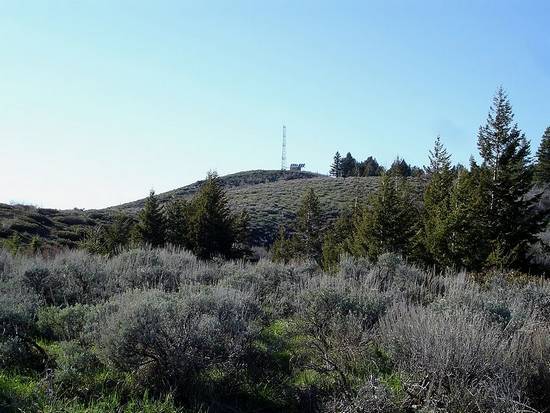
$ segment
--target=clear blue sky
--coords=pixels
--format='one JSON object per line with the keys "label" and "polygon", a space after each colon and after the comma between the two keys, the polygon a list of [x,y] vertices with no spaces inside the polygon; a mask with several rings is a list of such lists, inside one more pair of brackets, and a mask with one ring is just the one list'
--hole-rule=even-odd
{"label": "clear blue sky", "polygon": [[476,154],[476,132],[486,117],[493,93],[501,83],[509,93],[519,124],[537,149],[543,131],[550,123],[550,4],[549,0],[403,1],[193,1],[16,1],[0,1],[0,202],[20,201],[48,207],[104,207],[144,197],[150,188],[161,192],[194,182],[212,168],[223,174],[252,169],[278,169],[280,165],[281,127],[288,125],[288,162],[304,162],[308,170],[326,173],[335,151],[350,152],[360,160],[372,154],[385,165],[398,155],[415,164],[424,165],[436,134],[440,134],[456,162],[466,163],[471,154]]}

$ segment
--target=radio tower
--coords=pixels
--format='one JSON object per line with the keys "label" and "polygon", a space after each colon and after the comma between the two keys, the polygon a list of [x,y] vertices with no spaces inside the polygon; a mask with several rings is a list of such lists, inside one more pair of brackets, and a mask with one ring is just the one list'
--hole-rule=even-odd
{"label": "radio tower", "polygon": [[281,170],[283,171],[287,169],[286,150],[286,126],[283,125],[283,136],[282,147],[281,166]]}

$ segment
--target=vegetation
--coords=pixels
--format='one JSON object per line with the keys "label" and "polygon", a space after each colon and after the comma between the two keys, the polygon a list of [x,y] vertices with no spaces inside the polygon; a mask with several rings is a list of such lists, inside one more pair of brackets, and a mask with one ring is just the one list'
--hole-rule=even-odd
{"label": "vegetation", "polygon": [[208,259],[218,256],[226,258],[245,256],[248,252],[248,219],[246,214],[234,215],[230,211],[225,191],[220,184],[216,174],[210,173],[196,196],[190,202],[174,199],[161,207],[153,190],[150,193],[140,214],[137,221],[132,227],[131,218],[119,215],[113,224],[90,231],[81,245],[90,252],[111,255],[120,252],[122,248],[141,245],[156,248],[168,245],[186,248],[194,252],[199,258]]}
{"label": "vegetation", "polygon": [[536,181],[540,184],[550,184],[550,126],[545,131],[545,132],[541,140],[540,146],[536,154],[536,160],[535,175]]}
{"label": "vegetation", "polygon": [[519,279],[513,273],[489,272],[474,279],[461,273],[436,274],[406,264],[397,255],[383,254],[375,265],[364,259],[346,257],[328,274],[306,260],[282,265],[263,260],[257,263],[201,262],[186,251],[170,249],[136,249],[106,259],[80,251],[68,251],[47,259],[0,252],[0,351],[3,370],[0,374],[0,411],[168,411],[318,411],[329,412],[438,410],[445,411],[517,411],[520,407],[543,411],[550,406],[550,312],[550,284],[536,279]]}

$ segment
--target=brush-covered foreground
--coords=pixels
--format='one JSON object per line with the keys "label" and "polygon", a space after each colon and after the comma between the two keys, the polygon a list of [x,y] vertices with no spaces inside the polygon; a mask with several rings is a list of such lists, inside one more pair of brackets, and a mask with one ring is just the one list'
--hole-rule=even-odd
{"label": "brush-covered foreground", "polygon": [[310,261],[290,264],[225,262],[202,263],[184,250],[131,250],[109,259],[71,250],[51,258],[12,256],[0,250],[0,412],[308,412],[543,412],[550,407],[550,282],[507,274],[487,274],[475,277],[461,273],[435,274],[408,265],[395,255],[384,254],[377,264],[345,257],[334,273],[323,273]]}

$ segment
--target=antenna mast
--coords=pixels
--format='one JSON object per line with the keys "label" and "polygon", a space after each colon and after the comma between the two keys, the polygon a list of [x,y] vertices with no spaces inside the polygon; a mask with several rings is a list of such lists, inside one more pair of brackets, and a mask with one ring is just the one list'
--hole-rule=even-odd
{"label": "antenna mast", "polygon": [[281,166],[281,170],[283,171],[287,169],[286,150],[286,126],[283,125],[283,136],[282,147]]}

